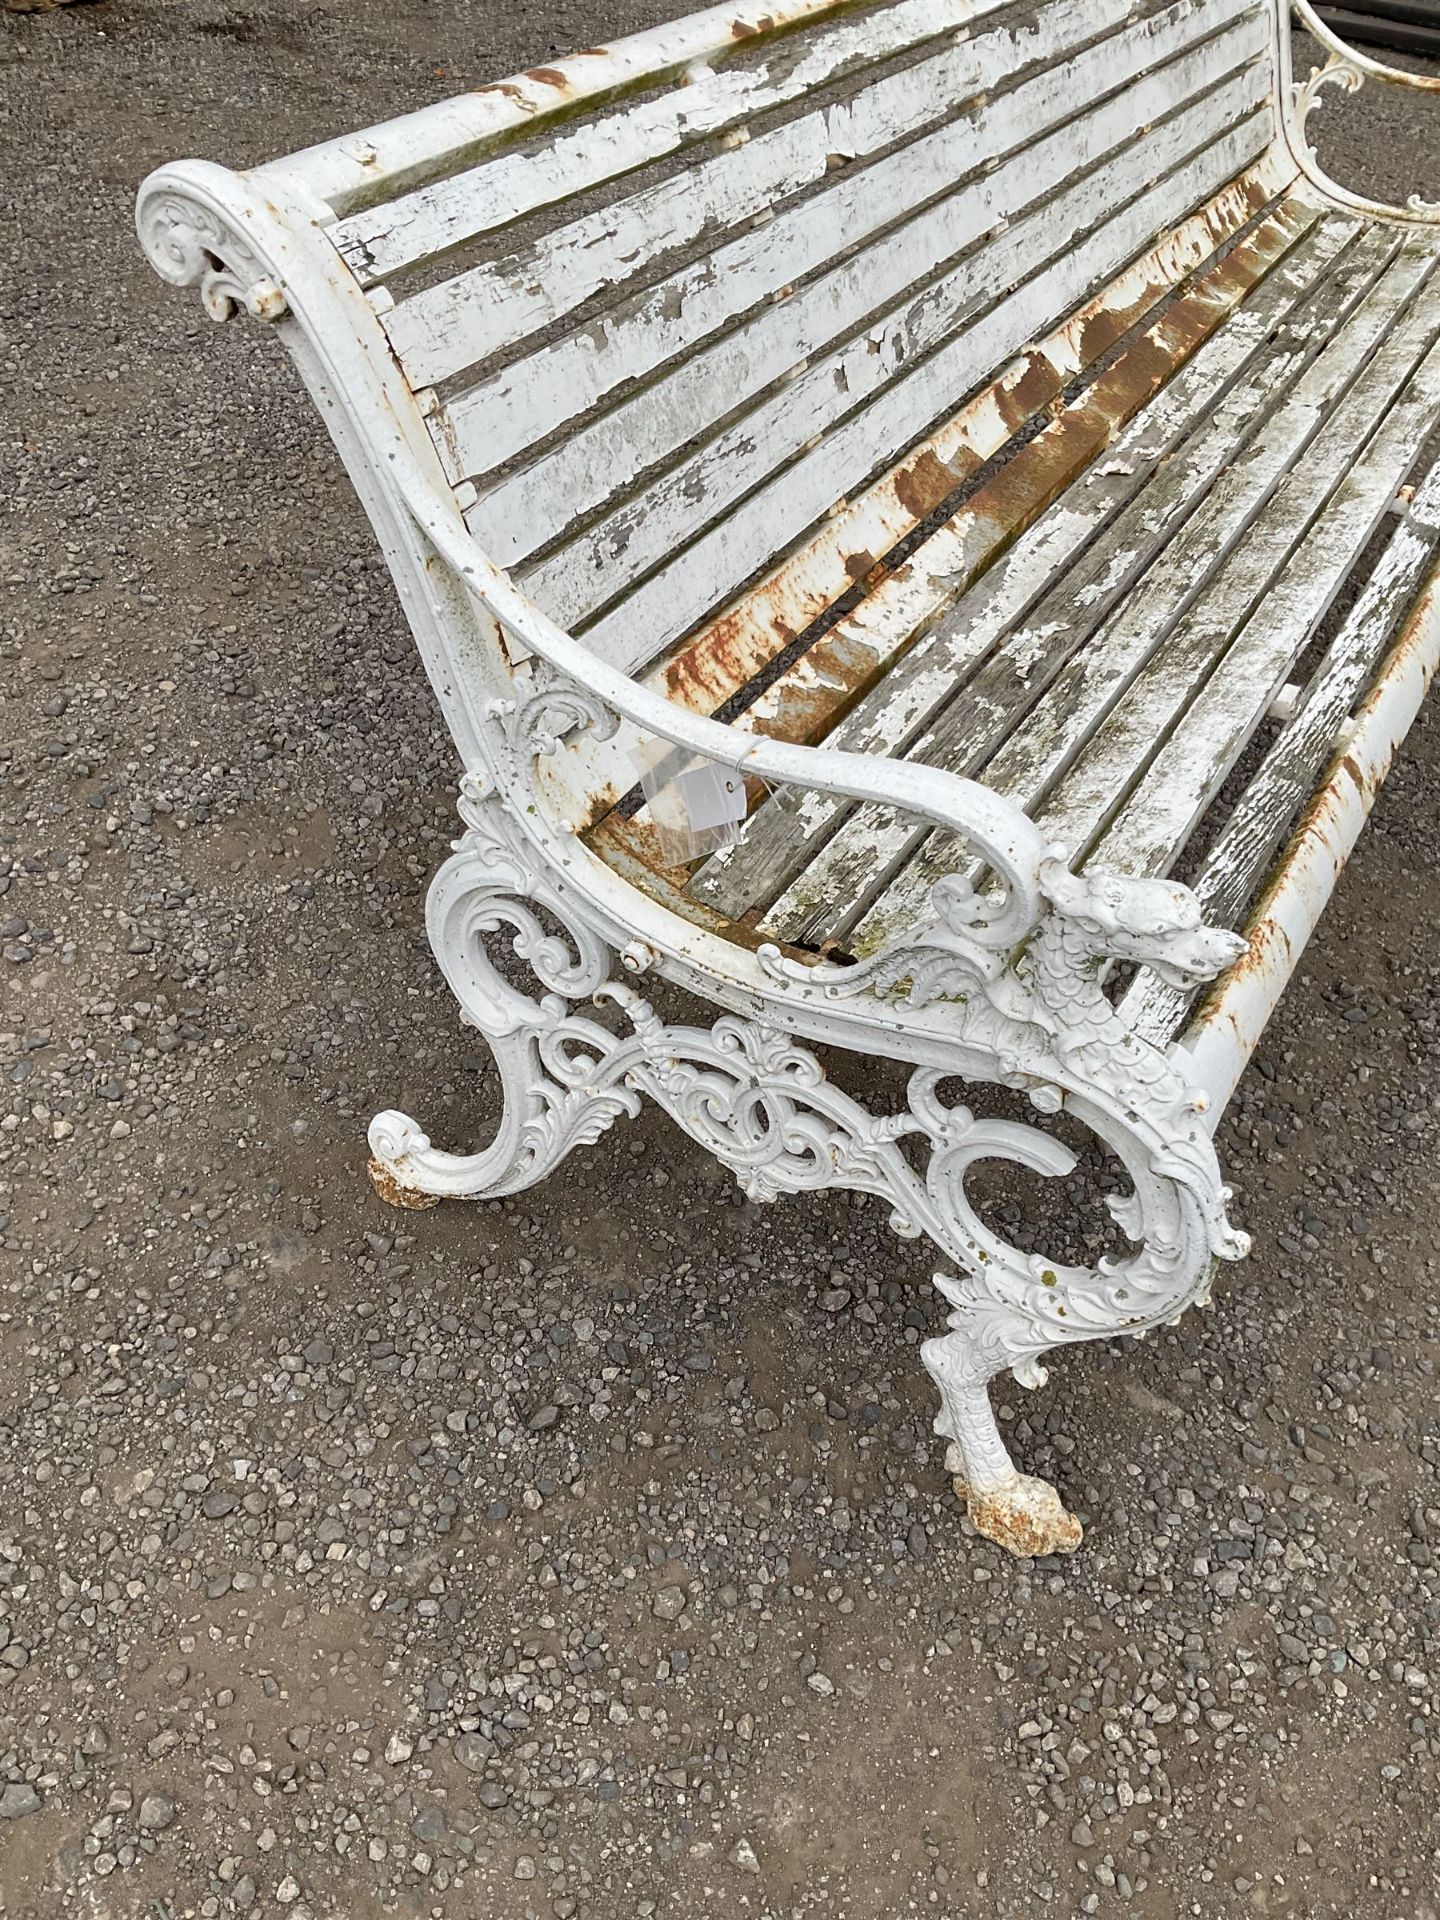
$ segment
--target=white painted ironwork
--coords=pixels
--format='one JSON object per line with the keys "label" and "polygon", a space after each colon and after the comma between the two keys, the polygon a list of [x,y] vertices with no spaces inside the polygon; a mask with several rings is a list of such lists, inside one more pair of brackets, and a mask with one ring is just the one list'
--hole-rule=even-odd
{"label": "white painted ironwork", "polygon": [[[937,1276],[950,1324],[921,1350],[942,1397],[937,1426],[977,1527],[1018,1553],[1069,1549],[1080,1533],[1052,1488],[1017,1471],[1000,1439],[987,1388],[1002,1371],[1033,1387],[1055,1348],[1165,1324],[1208,1293],[1214,1261],[1241,1257],[1210,1133],[1288,972],[1204,921],[1195,895],[1165,879],[1070,868],[1014,799],[924,760],[804,745],[704,716],[651,661],[657,646],[718,615],[745,576],[773,562],[771,610],[805,604],[853,525],[895,542],[925,517],[896,458],[917,440],[971,472],[1013,432],[1010,394],[1027,378],[1044,406],[1082,364],[1085,329],[1150,304],[1265,208],[1272,247],[1304,246],[1255,308],[1118,448],[1159,468],[1194,414],[1244,409],[1250,361],[1337,262],[1349,262],[1328,360],[1299,326],[1271,364],[1293,370],[1303,422],[1261,465],[1276,489],[1324,422],[1331,390],[1353,392],[1325,454],[1338,470],[1428,349],[1421,293],[1431,264],[1277,196],[1303,171],[1327,206],[1426,225],[1433,209],[1380,210],[1325,183],[1302,140],[1307,112],[1342,71],[1410,81],[1346,51],[1271,114],[1288,55],[1287,0],[1234,0],[1212,10],[1107,0],[1084,31],[1115,33],[1131,64],[1089,119],[1096,160],[1125,129],[1125,101],[1166,121],[1156,145],[1077,177],[1084,247],[1032,209],[1023,232],[999,188],[948,213],[921,172],[909,184],[921,211],[873,305],[970,245],[970,306],[943,277],[855,351],[832,344],[865,310],[849,267],[797,298],[763,244],[735,241],[737,277],[711,295],[704,265],[675,268],[684,297],[592,322],[563,262],[582,241],[595,292],[629,274],[582,219],[551,229],[508,314],[469,299],[500,284],[493,259],[395,298],[387,277],[654,160],[722,134],[694,165],[729,231],[746,234],[766,179],[843,180],[847,153],[885,149],[885,113],[926,112],[924,87],[975,60],[1016,145],[1070,113],[1072,8],[1041,8],[1029,24],[982,0],[793,0],[752,21],[720,8],[239,176],[200,162],[164,167],[141,188],[138,231],[155,268],[222,319],[238,308],[273,323],[298,361],[374,525],[458,751],[463,835],[429,892],[429,939],[466,1018],[494,1048],[505,1103],[495,1140],[475,1154],[441,1151],[407,1115],[381,1113],[369,1132],[377,1187],[401,1206],[518,1192],[652,1098],[760,1199],[832,1185],[880,1196],[901,1234],[927,1236],[958,1272]],[[825,809],[840,801],[963,843],[977,880],[940,877],[859,964],[843,966],[735,937],[720,914],[686,913],[603,858],[589,837],[638,739],[665,741]],[[796,328],[762,379],[776,435],[696,513],[702,467],[665,467],[676,517],[632,562],[640,586],[576,637],[485,552],[481,460],[507,554],[578,552],[625,469],[569,454],[589,415],[663,363],[681,396],[686,362],[736,317],[728,302],[752,302],[753,342]],[[975,1162],[996,1157],[1060,1178],[1075,1157],[1041,1127],[981,1118],[940,1096],[950,1077],[1012,1088],[1043,1118],[1069,1114],[1120,1159],[1133,1191],[1111,1209],[1134,1250],[1083,1268],[1012,1246],[982,1219],[965,1188]],[[1358,718],[1346,755],[1373,789],[1435,666],[1434,609],[1406,639]],[[1152,1044],[1102,987],[1116,960],[1187,997],[1221,976],[1184,1048]],[[571,387],[516,399],[471,381],[469,411],[411,383],[458,375],[496,348],[564,356]],[[820,1043],[900,1060],[912,1068],[904,1110],[875,1115],[825,1078]],[[1316,863],[1302,835],[1264,910],[1298,952],[1339,862]],[[785,105],[838,75],[862,89],[826,122],[791,115],[770,148],[736,143],[756,105]],[[650,183],[605,216],[657,261],[682,197]],[[863,181],[826,203],[834,232],[801,267],[815,273],[874,216]],[[634,984],[649,973],[691,990],[718,1010],[710,1026],[667,1023]],[[1089,541],[1082,517],[1017,548],[1047,577]],[[1210,516],[1266,527],[1253,474],[1220,490]],[[665,407],[641,386],[644,462],[672,460]],[[1218,430],[1173,465],[1201,493],[1228,444]],[[946,427],[933,422],[989,365],[1000,377]],[[1059,79],[1003,88],[1044,47]],[[580,330],[527,350],[525,340],[574,307]],[[926,586],[889,650],[945,603]],[[768,658],[753,613],[743,648],[746,677]],[[528,990],[495,963],[502,944],[534,977]],[[1383,507],[1383,460],[1353,519]],[[1093,492],[1107,515],[1138,486]],[[1292,661],[1278,644],[1265,655],[1280,684]]]}
{"label": "white painted ironwork", "polygon": [[[1401,207],[1357,193],[1334,180],[1317,154],[1308,130],[1308,120],[1322,103],[1326,89],[1355,94],[1368,79],[1422,93],[1440,93],[1440,77],[1390,66],[1344,41],[1318,16],[1309,0],[1280,0],[1277,42],[1280,112],[1283,134],[1301,173],[1332,203],[1366,215],[1429,226],[1440,225],[1440,203],[1426,201],[1417,191]],[[1302,81],[1293,77],[1292,15],[1325,52],[1326,60]]]}

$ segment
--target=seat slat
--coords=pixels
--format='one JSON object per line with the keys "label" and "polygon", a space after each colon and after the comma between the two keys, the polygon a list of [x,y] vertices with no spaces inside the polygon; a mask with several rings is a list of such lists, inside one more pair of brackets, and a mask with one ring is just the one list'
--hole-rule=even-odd
{"label": "seat slat", "polygon": [[[1359,452],[1378,411],[1388,404],[1423,351],[1433,320],[1414,298],[1434,272],[1434,252],[1424,241],[1411,241],[1292,393],[1130,593],[1121,609],[1052,683],[1035,709],[984,767],[984,779],[1031,811],[1048,836],[1079,856],[1103,826],[1165,722],[1165,694],[1184,699],[1183,670],[1210,637],[1229,633],[1267,585]],[[874,902],[849,937],[859,952],[881,943],[897,916],[920,910],[937,878],[970,865],[965,848],[931,835]],[[1132,685],[1148,668],[1154,702],[1141,714],[1140,695],[1126,702]]]}
{"label": "seat slat", "polygon": [[820,444],[807,450],[635,589],[631,595],[587,630],[584,637],[599,655],[633,672],[682,636],[771,558],[778,547],[797,539],[835,503],[837,477],[850,475],[858,488],[881,463],[925,432],[972,383],[974,368],[996,366],[1122,265],[1160,225],[1172,224],[1212,191],[1216,176],[1236,174],[1263,141],[1270,115],[1262,108],[1190,161],[1165,172],[1150,189],[1028,281],[1024,300],[1004,301],[974,327],[951,339],[829,430]]}
{"label": "seat slat", "polygon": [[595,296],[710,234],[733,230],[825,179],[840,162],[859,162],[954,116],[957,108],[1040,59],[1053,59],[1140,12],[1150,0],[1100,0],[1081,17],[1065,0],[1055,0],[1031,21],[1000,23],[902,70],[877,79],[855,94],[776,127],[623,200],[584,214],[533,241],[404,298],[381,321],[413,385],[425,386],[448,378],[560,320]]}
{"label": "seat slat", "polygon": [[[1258,353],[1251,373],[1213,397],[1203,387],[1204,364],[1161,400],[1160,426],[1174,409],[1188,435],[1162,466],[1147,461],[1148,413],[1137,424],[1134,450],[1122,444],[1109,466],[1139,461],[1145,483],[1107,526],[1089,505],[1104,475],[1088,474],[1078,490],[1078,525],[1071,521],[1067,499],[1013,550],[836,732],[830,744],[899,754],[974,774],[994,757],[987,778],[1019,778],[1060,735],[1082,694],[1090,655],[1102,662],[1145,647],[1170,616],[1161,595],[1133,589],[1168,541],[1175,541],[1172,598],[1199,590],[1210,554],[1243,526],[1247,496],[1221,479],[1253,435],[1274,436],[1324,377],[1303,370],[1325,347],[1321,305],[1331,301],[1342,318],[1348,307],[1383,298],[1383,270],[1399,242],[1370,233],[1346,257],[1336,282],[1321,278],[1270,349]],[[889,809],[863,808],[813,822],[810,844],[787,857],[784,890],[764,920],[808,941],[859,915],[913,856],[925,833],[911,818]],[[1387,323],[1388,307],[1351,346],[1330,353],[1348,375]],[[984,654],[978,671],[969,681],[953,672],[955,637],[966,647],[973,632]],[[1061,551],[1052,546],[1051,523],[1060,527]],[[1283,474],[1288,458],[1276,455],[1273,476]],[[1201,389],[1188,410],[1191,386]]]}
{"label": "seat slat", "polygon": [[[1440,467],[1438,463],[1425,478],[1311,679],[1301,703],[1266,754],[1191,883],[1208,924],[1238,928],[1295,818],[1309,798],[1328,761],[1340,750],[1339,731],[1382,660],[1433,563],[1440,540]],[[1121,1006],[1141,1037],[1162,1045],[1174,1035],[1195,996],[1143,968]]]}
{"label": "seat slat", "polygon": [[[1361,237],[1354,279],[1339,300],[1356,311],[1329,342],[1321,330],[1306,372],[1303,315],[1298,362],[1282,352],[1261,364],[1257,392],[1237,389],[1091,547],[1078,567],[1061,577],[1038,575],[1045,594],[1022,619],[1002,622],[1003,639],[974,678],[954,691],[904,749],[907,756],[984,778],[1024,804],[1033,803],[1062,771],[1132,673],[1172,629],[1318,428],[1327,403],[1354,377],[1419,279],[1390,264],[1400,241],[1373,231]],[[765,916],[765,922],[802,943],[848,930],[881,897],[878,919],[889,920],[891,899],[923,899],[935,876],[965,862],[965,849],[927,841],[923,827],[895,811],[866,808],[853,813]],[[1009,570],[994,583],[982,582],[979,598],[1007,597]],[[958,626],[970,613],[963,600],[952,618]]]}
{"label": "seat slat", "polygon": [[[1265,329],[1278,327],[1294,303],[1312,298],[1315,278],[1347,243],[1344,223],[1325,224],[1279,271],[1269,299],[1255,292],[1256,285],[1318,217],[1318,210],[1293,206],[1276,214],[1187,292],[1095,378],[1089,387],[1026,444],[908,559],[759,694],[734,723],[780,739],[819,738],[828,733],[837,709],[823,697],[825,687],[841,684],[857,694],[891,668],[897,700],[887,717],[905,737],[987,647],[1005,593],[989,594],[932,650],[924,644],[951,607],[998,561],[996,580],[1028,604],[1044,581],[1071,567],[1106,521],[1135,492],[1198,417],[1198,394],[1213,408],[1265,347]],[[1011,546],[1077,475],[1079,481],[1021,557]],[[1218,330],[1213,349],[1189,378],[1179,372]],[[1143,409],[1143,422],[1135,434],[1121,431]]]}
{"label": "seat slat", "polygon": [[[1090,465],[1053,510],[1008,550],[954,619],[944,618],[1015,530],[1003,516],[1019,507],[1032,467],[1037,490],[1047,487],[1062,447],[1073,443],[1077,460],[1096,454],[1123,420],[1122,407],[1142,408],[1148,391],[1137,386],[1131,348],[888,579],[731,723],[782,737],[826,737],[828,745],[872,753],[901,752],[977,663],[1058,577],[1065,576],[1093,622],[1103,611],[1096,598],[1105,567],[1085,558],[1110,518],[1146,484],[1160,460],[1208,418],[1256,366],[1297,364],[1305,349],[1293,328],[1297,309],[1312,312],[1331,267],[1356,231],[1348,222],[1329,220],[1310,231],[1314,210],[1286,209],[1258,229],[1137,343],[1142,360],[1148,343],[1185,339],[1189,313],[1217,286],[1214,323],[1249,292],[1249,299],[1190,360],[1110,448],[1108,459]],[[805,865],[851,806],[833,797],[811,796],[802,824],[787,806],[764,807],[748,824],[742,845],[715,855],[690,884],[695,897],[734,915],[769,901]],[[879,676],[888,657],[904,651],[877,689],[832,731],[816,725],[799,734],[792,717],[814,705],[827,680]],[[1252,293],[1253,281],[1296,233],[1308,234]],[[1284,326],[1290,346],[1267,337]]]}
{"label": "seat slat", "polygon": [[[458,401],[448,415],[455,478],[532,441],[537,404],[547,425],[660,361],[684,352],[765,296],[777,302],[483,492],[466,519],[495,559],[512,566],[677,452],[687,455],[552,557],[529,580],[530,590],[566,623],[582,618],[599,593],[612,597],[694,531],[702,509],[713,516],[842,412],[887,381],[1064,239],[1070,222],[1092,224],[1106,183],[1087,172],[1176,95],[1189,99],[1217,60],[1255,52],[1253,24],[1194,50],[1076,121],[1067,103],[1096,91],[1108,61],[1108,47],[1036,80],[1025,113],[1060,117],[1058,129],[954,192],[784,298],[787,287],[913,205],[930,200],[997,145],[996,109],[985,108],[861,174],[840,176],[835,187],[647,292],[623,319],[565,341]],[[1197,117],[1153,135],[1157,145],[1181,152]],[[691,445],[752,398],[756,403],[694,455]],[[1260,82],[1240,79],[1229,90],[1236,105],[1252,105]],[[864,324],[864,335],[807,368],[810,358]],[[975,248],[1017,206],[1002,237]],[[1194,33],[1197,20],[1186,1],[1183,25]],[[1224,112],[1224,97],[1198,111]]]}
{"label": "seat slat", "polygon": [[[1131,874],[1165,871],[1216,794],[1341,587],[1353,560],[1370,539],[1387,506],[1420,453],[1423,440],[1440,409],[1440,352],[1432,345],[1358,459],[1196,695],[1189,700],[1171,738],[1153,757],[1113,822],[1096,841],[1091,859]],[[1426,320],[1431,342],[1440,334],[1440,318],[1431,313]],[[1149,688],[1136,691],[1142,709],[1151,696]]]}
{"label": "seat slat", "polygon": [[[1440,322],[1427,302],[1401,317],[1306,449],[1305,457],[1275,492],[1198,605],[1190,610],[1125,691],[1036,816],[1045,832],[1078,859],[1088,858],[1120,806],[1244,627],[1256,616],[1265,598],[1280,593],[1291,556],[1301,551],[1300,589],[1306,598],[1324,586],[1337,591],[1388,498],[1417,454],[1434,407],[1434,373],[1416,375],[1416,362],[1434,342]],[[1155,859],[1145,826],[1132,814],[1117,853],[1133,840],[1142,871]],[[1412,401],[1394,407],[1395,430],[1386,425],[1368,447],[1377,419],[1408,381]],[[1257,723],[1277,689],[1262,675],[1248,718]],[[1178,811],[1187,805],[1189,782],[1166,751],[1166,771],[1179,790]],[[1334,492],[1351,493],[1351,514],[1324,514]],[[1208,719],[1233,733],[1233,702]],[[1277,632],[1270,619],[1258,620],[1259,637]],[[1205,760],[1204,731],[1194,741],[1197,759]],[[1247,649],[1240,665],[1255,665]],[[1317,529],[1313,543],[1305,539],[1312,525]],[[1203,784],[1209,767],[1196,769]],[[1356,524],[1365,529],[1352,544]],[[1405,441],[1397,452],[1395,432]]]}
{"label": "seat slat", "polygon": [[[735,35],[720,10],[674,28],[675,48],[657,47],[654,66],[637,66],[634,79],[667,87],[658,97],[629,102],[571,127],[562,123],[550,147],[506,153],[465,169],[463,148],[445,177],[342,219],[330,230],[332,241],[365,286],[552,204],[556,204],[753,118],[996,11],[1002,0],[901,0],[895,5],[871,4],[855,20],[854,9],[830,0],[822,6],[792,6],[773,16],[778,24],[807,17],[816,23],[798,37],[779,39],[763,60],[752,66],[697,68],[695,63],[736,51],[757,34]],[[530,125],[547,132],[545,121],[571,108],[574,96],[544,77],[556,69],[539,69],[492,90],[530,90],[537,98]],[[697,77],[685,85],[687,69]]]}

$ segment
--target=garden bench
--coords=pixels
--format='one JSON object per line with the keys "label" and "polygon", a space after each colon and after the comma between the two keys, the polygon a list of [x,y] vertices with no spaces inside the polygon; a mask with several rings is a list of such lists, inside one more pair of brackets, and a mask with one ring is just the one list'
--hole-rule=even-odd
{"label": "garden bench", "polygon": [[[1321,90],[1373,76],[1434,89],[1347,49],[1295,0],[1327,63],[1294,84],[1288,7],[1273,0],[773,0],[763,15],[719,7],[238,174],[198,161],[162,167],[140,191],[139,235],[161,276],[273,324],[296,358],[375,528],[459,756],[463,835],[429,892],[428,935],[464,1014],[494,1048],[506,1106],[487,1150],[450,1154],[396,1111],[370,1127],[376,1185],[401,1206],[516,1193],[652,1097],[759,1198],[833,1186],[881,1196],[899,1229],[941,1249],[949,1326],[920,1349],[939,1390],[949,1466],[978,1529],[1022,1554],[1072,1548],[1080,1529],[1049,1484],[1018,1472],[1000,1439],[987,1386],[1004,1369],[1035,1386],[1052,1349],[1172,1322],[1248,1244],[1231,1224],[1211,1136],[1424,695],[1440,649],[1434,565],[1440,498],[1421,451],[1440,414],[1440,211],[1376,205],[1326,178],[1305,133]],[[966,1187],[982,1159],[1059,1177],[1076,1163],[1052,1126],[1064,1114],[1124,1164],[1115,1252],[1091,1265],[1055,1262],[1009,1242]],[[817,1043],[909,1066],[905,1109],[873,1112],[825,1076]],[[978,1116],[951,1096],[954,1081],[997,1084],[1028,1101],[1038,1123]],[[640,993],[647,974],[713,1003],[713,1025],[675,1024]]]}

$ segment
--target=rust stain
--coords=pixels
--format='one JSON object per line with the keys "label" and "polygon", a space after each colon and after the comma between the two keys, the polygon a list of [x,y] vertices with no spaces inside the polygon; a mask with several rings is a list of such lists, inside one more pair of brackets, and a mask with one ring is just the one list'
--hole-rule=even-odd
{"label": "rust stain", "polygon": [[1366,795],[1371,789],[1371,783],[1351,753],[1346,752],[1340,762],[1340,768],[1348,774],[1359,792]]}
{"label": "rust stain", "polygon": [[1247,931],[1248,947],[1221,978],[1219,997],[1223,997],[1235,983],[1253,976],[1265,977],[1278,972],[1283,978],[1293,964],[1292,944],[1283,927],[1275,920],[1263,919]]}
{"label": "rust stain", "polygon": [[484,84],[472,90],[475,94],[498,94],[528,108],[531,106],[523,90],[513,81],[505,81]]}
{"label": "rust stain", "polygon": [[897,471],[893,480],[893,492],[916,523],[923,519],[953,493],[964,477],[939,458],[931,447],[925,447],[910,464]]}
{"label": "rust stain", "polygon": [[966,1502],[969,1517],[977,1531],[1020,1559],[1076,1551],[1084,1535],[1080,1522],[1067,1512],[1052,1489],[1053,1509],[1048,1501],[1029,1508],[1001,1495],[970,1492],[963,1479],[956,1477],[953,1483],[957,1496]]}
{"label": "rust stain", "polygon": [[386,1204],[401,1210],[412,1211],[427,1210],[439,1205],[439,1197],[403,1185],[396,1177],[392,1170],[381,1162],[373,1158],[368,1161],[368,1171],[378,1197]]}
{"label": "rust stain", "polygon": [[[691,877],[690,867],[666,867],[654,828],[644,819],[627,819],[613,813],[585,836],[592,853],[620,877],[688,922],[752,951],[764,944],[776,944],[773,936],[752,925],[717,912],[685,891]],[[789,957],[812,964],[815,955],[779,942]],[[760,782],[750,782],[752,806],[764,797],[765,790]]]}
{"label": "rust stain", "polygon": [[865,581],[873,574],[878,577],[884,573],[883,563],[879,562],[874,555],[865,550],[843,556],[843,563],[847,572],[852,580],[858,583]]}
{"label": "rust stain", "polygon": [[[662,671],[662,689],[666,695],[692,711],[711,713],[795,637],[795,629],[779,617],[764,618],[765,590],[762,585],[742,607],[716,621],[698,639],[667,662]],[[823,612],[826,601],[822,598],[813,612]]]}
{"label": "rust stain", "polygon": [[755,731],[785,741],[811,741],[823,738],[878,677],[879,662],[874,649],[836,628],[822,638],[805,656],[803,677],[783,677],[770,691],[768,710],[755,717]]}
{"label": "rust stain", "polygon": [[1054,366],[1044,354],[1032,350],[1024,357],[1019,374],[999,380],[992,390],[1002,421],[1014,431],[1018,431],[1040,409],[1060,392],[1062,384]]}
{"label": "rust stain", "polygon": [[[1083,310],[1063,333],[1083,361],[1090,362],[1102,356],[1140,319],[1158,297],[1176,286],[1203,263],[1203,255],[1194,241],[1170,236],[1174,245],[1159,247],[1143,285],[1121,304],[1112,304]],[[1222,293],[1233,286],[1252,286],[1290,241],[1292,223],[1276,218],[1235,249],[1219,266],[1204,274],[1196,284]],[[1266,203],[1265,192],[1251,181],[1242,191],[1233,188],[1205,210],[1206,229],[1212,240],[1219,243]]]}
{"label": "rust stain", "polygon": [[527,76],[543,84],[564,92],[571,92],[571,82],[563,72],[550,68],[537,68],[527,70]]}

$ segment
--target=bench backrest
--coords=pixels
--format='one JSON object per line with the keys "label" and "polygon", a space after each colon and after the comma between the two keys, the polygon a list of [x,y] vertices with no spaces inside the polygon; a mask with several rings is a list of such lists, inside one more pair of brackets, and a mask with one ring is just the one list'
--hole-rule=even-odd
{"label": "bench backrest", "polygon": [[[397,175],[362,137],[345,148],[363,170],[330,237],[371,296],[480,543],[556,618],[617,664],[637,672],[1016,353],[1250,163],[1272,139],[1271,7],[1262,0],[904,0],[790,5],[748,24],[727,8],[492,88],[498,127]],[[615,71],[586,92],[586,58]],[[385,185],[366,195],[366,158]]]}

